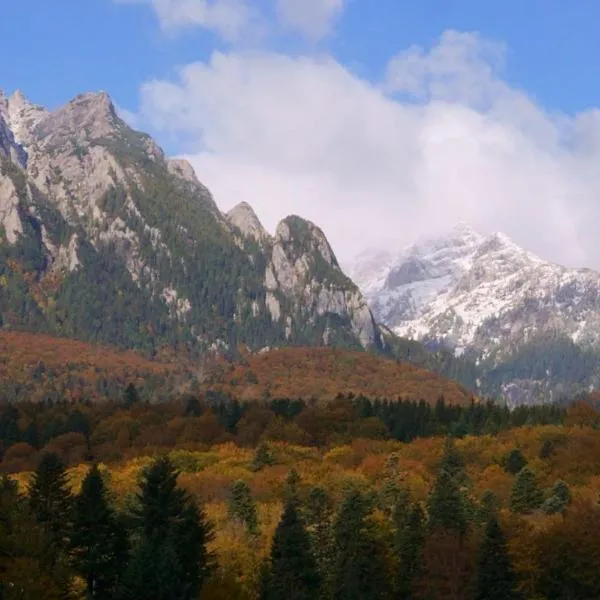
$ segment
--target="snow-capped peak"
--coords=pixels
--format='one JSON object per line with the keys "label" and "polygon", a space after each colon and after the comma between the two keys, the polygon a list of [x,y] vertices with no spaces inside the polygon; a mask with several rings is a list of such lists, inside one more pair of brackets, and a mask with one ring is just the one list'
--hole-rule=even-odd
{"label": "snow-capped peak", "polygon": [[600,344],[596,330],[600,320],[600,275],[592,271],[571,270],[547,262],[519,246],[502,232],[484,236],[461,222],[444,235],[422,241],[391,257],[382,253],[385,259],[378,264],[375,252],[370,254],[368,268],[364,268],[365,254],[351,269],[352,276],[368,298],[376,318],[402,336],[443,341],[460,353],[465,347],[486,353],[493,348],[519,343],[551,329],[567,336],[577,343]]}

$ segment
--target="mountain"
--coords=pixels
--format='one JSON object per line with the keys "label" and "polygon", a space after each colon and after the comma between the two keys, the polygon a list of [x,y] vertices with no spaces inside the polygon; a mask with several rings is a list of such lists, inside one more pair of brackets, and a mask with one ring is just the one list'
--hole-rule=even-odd
{"label": "mountain", "polygon": [[0,326],[4,329],[22,329],[138,349],[154,355],[161,347],[172,346],[197,353],[210,348],[234,350],[240,343],[256,350],[266,346],[310,344],[382,349],[383,337],[360,290],[342,271],[325,235],[317,226],[297,216],[289,216],[278,225],[273,236],[266,232],[251,207],[244,202],[223,215],[208,189],[197,178],[189,162],[168,158],[149,135],[132,130],[118,115],[109,96],[103,92],[82,94],[52,112],[31,103],[19,92],[8,96],[0,92]]}
{"label": "mountain", "polygon": [[600,274],[588,269],[570,269],[550,263],[519,247],[503,234],[482,235],[464,224],[460,224],[443,236],[426,240],[396,253],[368,252],[361,255],[350,271],[369,301],[376,319],[384,323],[398,335],[421,341],[429,347],[444,347],[477,363],[480,370],[480,391],[487,393],[503,393],[513,402],[555,399],[561,394],[569,394],[600,384],[600,327]]}

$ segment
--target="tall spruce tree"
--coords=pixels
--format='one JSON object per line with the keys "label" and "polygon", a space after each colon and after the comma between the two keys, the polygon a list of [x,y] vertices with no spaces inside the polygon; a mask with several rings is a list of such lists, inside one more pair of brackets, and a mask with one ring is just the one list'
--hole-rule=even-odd
{"label": "tall spruce tree", "polygon": [[350,491],[343,502],[334,525],[334,549],[335,555],[331,583],[330,596],[332,600],[379,600],[389,598],[391,594],[389,573],[387,571],[382,548],[375,533],[373,524],[369,519],[370,508],[362,495],[356,491]]}
{"label": "tall spruce tree", "polygon": [[440,528],[455,532],[463,536],[466,532],[468,527],[468,522],[465,507],[465,500],[456,480],[445,470],[441,470],[438,475],[428,500],[428,508],[429,526],[432,531],[438,528]]}
{"label": "tall spruce tree", "polygon": [[507,550],[505,538],[496,517],[492,516],[487,524],[485,534],[479,551],[478,566],[475,595],[476,600],[519,600],[520,596],[517,591],[516,580],[512,565]]}
{"label": "tall spruce tree", "polygon": [[313,553],[323,582],[328,581],[331,573],[332,553],[332,530],[331,523],[333,511],[330,499],[324,489],[320,487],[315,487],[309,492],[305,509],[305,518],[312,544]]}
{"label": "tall spruce tree", "polygon": [[122,588],[121,597],[130,600],[143,598],[147,600],[191,600],[196,598],[210,572],[212,560],[206,545],[212,538],[212,528],[199,508],[188,494],[177,486],[178,473],[168,458],[164,457],[156,460],[144,474],[137,497],[137,503],[132,515],[133,537],[131,557]]}
{"label": "tall spruce tree", "polygon": [[312,552],[310,538],[298,513],[296,501],[291,498],[287,503],[273,539],[270,559],[264,572],[261,593],[261,600],[314,600],[319,597],[321,586],[320,576]]}
{"label": "tall spruce tree", "polygon": [[107,490],[98,466],[94,465],[83,480],[81,492],[75,497],[73,515],[73,529],[71,537],[71,552],[75,569],[86,582],[88,598],[110,600],[115,597],[118,584],[127,561],[127,538],[123,527],[109,503]]}
{"label": "tall spruce tree", "polygon": [[420,573],[421,555],[426,534],[425,529],[425,516],[420,504],[416,503],[407,511],[403,508],[397,510],[394,516],[396,527],[394,547],[398,562],[398,570],[396,578],[396,599],[401,600],[410,600],[412,596],[412,587],[413,583]]}
{"label": "tall spruce tree", "polygon": [[524,514],[529,513],[541,506],[543,502],[543,493],[538,487],[535,474],[528,467],[524,467],[518,474],[511,492],[510,504],[512,512]]}
{"label": "tall spruce tree", "polygon": [[258,533],[258,517],[255,503],[252,498],[250,489],[244,481],[238,480],[233,483],[231,489],[228,501],[228,510],[229,518],[244,525],[250,534],[254,534]]}
{"label": "tall spruce tree", "polygon": [[30,505],[36,519],[45,530],[57,558],[65,552],[68,546],[71,530],[73,497],[70,491],[65,466],[57,455],[53,453],[46,453],[42,457],[38,466],[32,477],[28,492]]}

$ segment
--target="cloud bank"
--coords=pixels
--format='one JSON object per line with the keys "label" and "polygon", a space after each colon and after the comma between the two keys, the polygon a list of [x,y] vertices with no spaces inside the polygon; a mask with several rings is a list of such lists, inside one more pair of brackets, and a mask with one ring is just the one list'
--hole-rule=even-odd
{"label": "cloud bank", "polygon": [[486,232],[502,230],[522,245],[548,259],[568,265],[600,267],[600,246],[597,242],[596,223],[600,217],[600,111],[593,110],[574,116],[549,113],[522,91],[509,87],[501,78],[505,49],[474,34],[446,31],[431,49],[413,47],[390,58],[385,81],[372,82],[361,79],[331,57],[293,57],[270,52],[215,52],[209,61],[187,65],[171,80],[149,81],[141,89],[140,119],[156,131],[182,137],[200,179],[212,189],[221,208],[227,209],[243,199],[253,205],[266,227],[272,231],[279,219],[293,212],[317,222],[325,231],[342,261],[366,248],[405,245],[420,237],[445,230],[460,220]]}

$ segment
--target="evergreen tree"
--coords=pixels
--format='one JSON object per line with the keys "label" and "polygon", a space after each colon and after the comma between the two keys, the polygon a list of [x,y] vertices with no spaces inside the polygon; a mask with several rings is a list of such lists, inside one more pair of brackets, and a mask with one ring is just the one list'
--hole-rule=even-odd
{"label": "evergreen tree", "polygon": [[75,569],[86,582],[88,597],[109,600],[114,596],[120,576],[127,561],[127,550],[126,535],[109,503],[107,490],[98,467],[94,464],[83,481],[81,491],[75,499],[73,515],[73,530],[71,538],[71,547]]}
{"label": "evergreen tree", "polygon": [[145,473],[141,482],[136,505],[132,513],[133,539],[131,558],[125,577],[121,596],[128,600],[193,600],[208,577],[212,564],[212,558],[207,550],[207,544],[212,538],[212,528],[207,522],[203,512],[185,491],[177,487],[177,472],[167,457],[155,461]]}
{"label": "evergreen tree", "polygon": [[42,457],[36,470],[33,475],[29,490],[29,502],[36,519],[44,528],[57,555],[66,550],[71,530],[72,506],[73,498],[69,489],[65,466],[55,453],[46,453]]}
{"label": "evergreen tree", "polygon": [[515,475],[519,473],[527,464],[527,460],[519,449],[512,449],[504,459],[504,467],[507,472]]}
{"label": "evergreen tree", "polygon": [[258,446],[255,453],[251,466],[251,470],[256,472],[262,470],[264,467],[273,465],[275,461],[274,458],[267,445],[263,443]]}
{"label": "evergreen tree", "polygon": [[423,509],[416,502],[410,509],[407,516],[404,508],[397,510],[394,516],[396,524],[396,530],[394,544],[395,551],[398,561],[398,570],[396,580],[396,599],[401,600],[410,600],[412,596],[412,584],[420,574],[421,560],[421,555],[425,538],[425,521]]}
{"label": "evergreen tree", "polygon": [[517,592],[515,576],[507,551],[505,539],[496,517],[492,517],[487,524],[485,535],[480,548],[479,554],[475,596],[476,600],[517,600],[521,597]]}
{"label": "evergreen tree", "polygon": [[313,553],[323,582],[327,581],[331,572],[332,552],[332,529],[331,525],[332,511],[331,502],[326,492],[323,488],[318,487],[311,489],[307,499],[305,513],[307,526],[311,538]]}
{"label": "evergreen tree", "polygon": [[129,383],[126,388],[124,393],[123,402],[125,408],[130,408],[134,405],[138,403],[140,399],[138,391],[134,383]]}
{"label": "evergreen tree", "polygon": [[563,480],[558,480],[554,485],[550,497],[542,504],[542,510],[548,514],[563,512],[570,503],[571,501],[571,493],[567,484]]}
{"label": "evergreen tree", "polygon": [[258,519],[256,506],[252,498],[250,489],[244,481],[238,480],[232,485],[228,502],[228,513],[231,520],[242,523],[247,529],[249,533],[254,534],[258,533]]}
{"label": "evergreen tree", "polygon": [[49,543],[49,537],[45,529],[36,519],[31,509],[29,500],[19,494],[16,483],[5,476],[0,479],[0,599],[5,600],[64,600],[70,597],[72,575],[65,563],[56,560],[54,549]]}
{"label": "evergreen tree", "polygon": [[443,457],[439,465],[439,470],[444,471],[451,477],[461,481],[465,479],[464,466],[464,461],[461,455],[456,450],[453,438],[449,436],[445,441]]}
{"label": "evergreen tree", "polygon": [[441,470],[438,475],[428,500],[428,510],[429,524],[431,531],[440,528],[454,531],[461,535],[466,533],[468,526],[467,517],[463,495],[455,479],[445,470]]}
{"label": "evergreen tree", "polygon": [[299,475],[296,469],[292,468],[288,475],[286,479],[285,486],[285,490],[286,500],[293,500],[297,502],[299,499],[299,485],[301,480]]}
{"label": "evergreen tree", "polygon": [[543,501],[543,493],[538,487],[535,475],[528,467],[524,467],[517,475],[511,494],[510,504],[512,512],[526,514],[540,507]]}
{"label": "evergreen tree", "polygon": [[332,600],[378,600],[390,597],[390,584],[381,546],[376,536],[373,523],[369,521],[369,507],[360,493],[352,490],[343,502],[334,525],[334,547],[335,555],[330,592]]}
{"label": "evergreen tree", "polygon": [[480,525],[485,525],[496,514],[500,507],[498,499],[494,493],[490,490],[486,490],[483,495],[481,501],[477,514],[477,519]]}
{"label": "evergreen tree", "polygon": [[315,560],[312,553],[309,535],[304,527],[297,510],[296,502],[292,500],[287,502],[280,522],[275,532],[272,544],[270,560],[268,565],[264,572],[261,595],[261,600],[313,600],[319,597],[320,591],[320,578]]}

